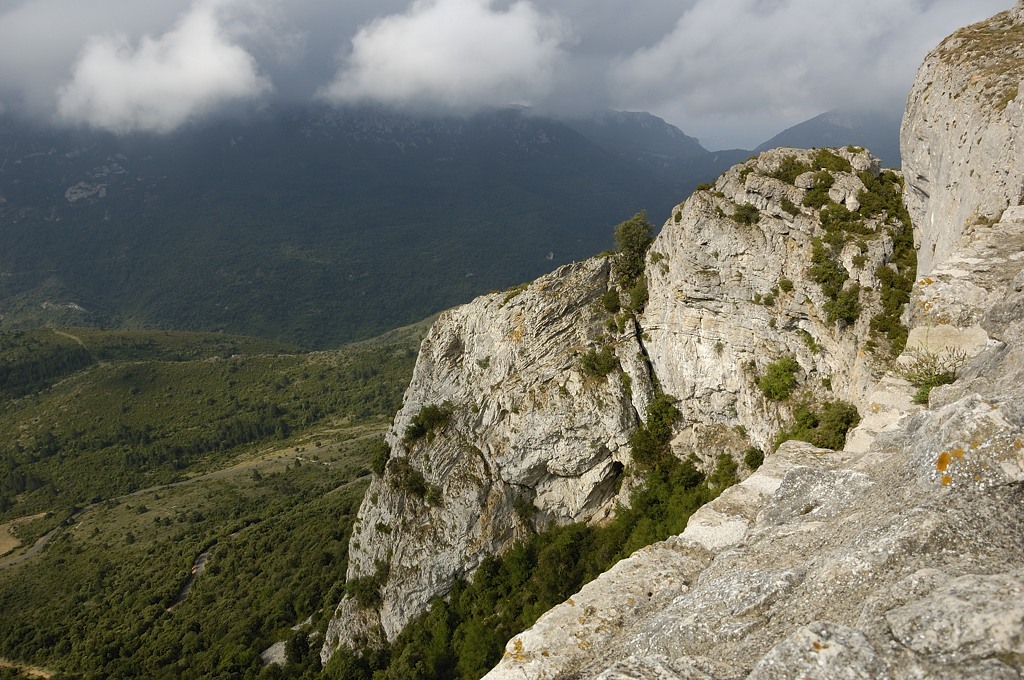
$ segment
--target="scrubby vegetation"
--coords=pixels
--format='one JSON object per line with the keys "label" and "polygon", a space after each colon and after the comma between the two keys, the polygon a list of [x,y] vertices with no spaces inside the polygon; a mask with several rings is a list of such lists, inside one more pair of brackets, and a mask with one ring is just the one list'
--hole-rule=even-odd
{"label": "scrubby vegetation", "polygon": [[768,175],[774,178],[790,184],[794,184],[796,178],[803,174],[812,170],[811,165],[798,159],[795,155],[788,155],[783,158],[778,169]]}
{"label": "scrubby vegetation", "polygon": [[777,434],[774,448],[778,448],[782,442],[795,439],[808,442],[819,447],[839,450],[844,446],[847,432],[859,423],[860,417],[856,407],[845,401],[827,401],[819,404],[805,402],[796,406],[793,411],[793,422]]}
{"label": "scrubby vegetation", "polygon": [[411,623],[390,648],[357,655],[348,650],[337,653],[325,670],[325,677],[356,680],[473,679],[481,677],[499,660],[506,641],[616,562],[641,547],[682,531],[691,513],[736,482],[737,463],[729,456],[720,456],[715,470],[705,478],[691,461],[680,461],[667,449],[673,425],[679,414],[667,396],[659,393],[650,406],[646,422],[629,438],[635,463],[644,481],[642,488],[633,494],[628,508],[620,506],[613,521],[600,527],[578,524],[548,530],[519,543],[504,555],[485,558],[471,580],[457,582],[447,599],[434,599],[430,611]]}
{"label": "scrubby vegetation", "polygon": [[[361,344],[330,353],[284,354],[282,345],[227,336],[75,330],[64,336],[43,330],[1,334],[3,364],[13,369],[7,375],[44,376],[6,383],[15,392],[43,385],[29,397],[6,401],[0,408],[0,431],[13,434],[0,442],[0,519],[42,512],[66,513],[77,507],[213,469],[262,442],[281,442],[345,418],[350,424],[378,422],[396,411],[413,365],[417,337]],[[84,370],[72,370],[62,348],[72,346],[84,349],[91,358]],[[20,366],[36,367],[27,373]]]}
{"label": "scrubby vegetation", "polygon": [[745,203],[736,206],[732,218],[736,223],[743,225],[752,225],[757,223],[760,218],[760,213],[756,207],[750,203]]}
{"label": "scrubby vegetation", "polygon": [[[45,552],[23,565],[0,570],[0,656],[57,671],[56,677],[112,678],[313,677],[320,668],[314,634],[323,630],[344,583],[350,531],[366,485],[368,466],[383,469],[388,457],[380,435],[396,409],[411,372],[419,330],[326,353],[302,354],[276,343],[220,335],[68,329],[0,333],[0,364],[6,368],[6,398],[0,405],[0,429],[13,435],[0,444],[0,520],[41,513],[40,519],[18,525],[19,538],[27,545],[46,532],[55,530]],[[265,669],[258,652],[276,641],[286,641],[288,664]],[[207,568],[188,593],[183,586],[200,553],[209,554]]]}
{"label": "scrubby vegetation", "polygon": [[782,401],[788,399],[792,394],[798,383],[796,376],[800,368],[794,357],[787,356],[767,365],[764,372],[758,379],[758,386],[766,398],[775,401]]}
{"label": "scrubby vegetation", "polygon": [[592,348],[580,356],[579,361],[580,367],[584,374],[593,378],[604,378],[613,371],[619,368],[619,361],[615,354],[612,346],[608,344],[604,344],[598,349]]}
{"label": "scrubby vegetation", "polygon": [[629,219],[616,226],[614,230],[614,237],[616,245],[615,258],[615,268],[618,275],[617,285],[628,295],[631,310],[638,313],[642,311],[647,301],[647,283],[644,274],[646,254],[654,239],[654,227],[648,222],[645,212],[641,211]]}
{"label": "scrubby vegetation", "polygon": [[412,419],[403,434],[403,443],[409,449],[419,441],[425,439],[430,440],[436,432],[446,426],[454,412],[454,406],[447,401],[439,405],[435,404],[424,405],[421,409]]}
{"label": "scrubby vegetation", "polygon": [[947,349],[942,352],[936,352],[921,348],[910,352],[911,359],[908,363],[897,366],[896,373],[917,388],[913,401],[918,404],[927,404],[932,389],[939,386],[954,383],[960,370],[966,362],[966,351],[954,349]]}
{"label": "scrubby vegetation", "polygon": [[[325,626],[344,583],[351,527],[367,483],[361,476],[368,458],[365,434],[379,434],[384,425],[334,434],[342,441],[317,455],[323,462],[266,459],[259,467],[173,489],[155,490],[139,497],[103,503],[83,514],[74,527],[67,527],[33,563],[0,572],[0,655],[55,671],[55,678],[314,678],[320,666],[316,648],[308,645]],[[265,669],[258,653],[278,640],[290,643],[292,651],[288,665]],[[199,554],[209,552],[208,566],[185,597],[183,587]],[[312,621],[293,632],[309,616]]]}
{"label": "scrubby vegetation", "polygon": [[812,187],[805,193],[802,203],[804,206],[814,208],[821,208],[829,202],[829,190],[834,184],[835,179],[831,172],[827,170],[820,170],[814,175]]}
{"label": "scrubby vegetation", "polygon": [[897,356],[906,345],[908,330],[900,320],[909,298],[916,275],[916,252],[914,248],[912,224],[902,199],[903,181],[896,173],[887,170],[877,177],[868,173],[861,173],[860,178],[867,188],[857,196],[861,204],[860,212],[864,217],[885,218],[891,226],[889,232],[893,241],[893,252],[888,264],[877,268],[875,273],[881,283],[880,298],[883,310],[871,318],[871,330],[886,339],[891,356]]}

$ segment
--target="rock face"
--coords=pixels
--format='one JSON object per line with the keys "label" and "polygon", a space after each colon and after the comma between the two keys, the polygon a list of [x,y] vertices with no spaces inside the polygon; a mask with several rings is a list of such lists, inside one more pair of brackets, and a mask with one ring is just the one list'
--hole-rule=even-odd
{"label": "rock face", "polygon": [[[596,259],[565,267],[521,289],[489,295],[441,315],[424,341],[404,404],[386,438],[391,454],[383,474],[374,477],[361,509],[350,547],[349,579],[377,579],[370,585],[380,593],[381,605],[368,610],[347,597],[329,629],[324,658],[339,644],[359,646],[379,628],[392,640],[411,617],[422,612],[433,597],[447,593],[456,577],[472,572],[484,556],[498,552],[526,532],[552,524],[599,519],[613,507],[619,491],[619,479],[628,456],[625,443],[638,418],[623,382],[625,373],[616,372],[603,378],[588,376],[580,369],[578,356],[591,348],[605,329],[606,315],[598,299],[608,290],[609,260]],[[404,435],[425,406],[452,411],[445,422],[413,442]],[[635,335],[622,334],[614,349],[625,366],[641,351]],[[634,383],[638,394],[649,391],[649,376],[638,374]]]}
{"label": "rock face", "polygon": [[[756,384],[768,365],[784,357],[794,357],[800,367],[800,388],[805,400],[841,397],[859,403],[873,390],[883,362],[865,348],[872,318],[879,310],[877,268],[888,262],[893,252],[893,231],[902,228],[896,221],[869,220],[859,238],[849,238],[836,253],[835,270],[850,278],[846,286],[861,285],[860,312],[854,322],[829,320],[823,288],[807,274],[814,266],[814,239],[825,236],[820,210],[801,205],[814,181],[812,171],[801,173],[792,183],[773,177],[785,162],[813,163],[814,153],[779,148],[727,171],[710,190],[697,192],[680,207],[652,245],[648,272],[650,300],[640,320],[654,372],[666,393],[674,397],[686,423],[677,441],[677,449],[688,441],[694,453],[707,452],[709,433],[715,429],[743,427],[752,444],[768,451],[781,422],[788,418],[793,401],[769,400]],[[865,152],[841,149],[836,156],[849,163],[849,170],[832,172],[835,182],[829,192],[830,199],[855,210],[865,186],[856,173],[878,174],[878,161]],[[757,210],[758,221],[745,225],[730,217],[745,204]]]}
{"label": "rock face", "polygon": [[[758,471],[695,514],[682,535],[636,552],[510,641],[504,659],[487,678],[891,678],[954,677],[1019,678],[1024,671],[1024,571],[1024,325],[1024,210],[1017,208],[1024,165],[1020,160],[1024,114],[1017,99],[992,102],[993,84],[1009,76],[1015,94],[1024,66],[1021,42],[1024,2],[1012,11],[950,37],[925,63],[909,102],[902,143],[908,192],[924,274],[914,287],[911,334],[903,363],[919,361],[925,353],[961,352],[968,362],[954,384],[933,389],[927,410],[910,408],[906,384],[884,376],[862,403],[867,416],[844,452],[831,452],[795,442],[785,443]],[[877,409],[890,411],[882,427],[869,426]],[[994,217],[971,224],[970,214]]]}
{"label": "rock face", "polygon": [[1024,100],[1019,90],[1024,74],[1024,9],[1019,2],[1012,10],[956,32],[927,56],[911,90],[901,132],[901,151],[908,190],[907,203],[918,232],[920,274],[928,274],[953,252],[961,237],[994,222],[1007,207],[1019,205],[1024,194],[1024,165],[1019,160],[1024,149],[1021,125]]}
{"label": "rock face", "polygon": [[[636,479],[624,472],[631,462],[627,437],[644,416],[657,384],[673,398],[685,421],[674,442],[676,455],[703,458],[710,468],[720,453],[740,454],[752,445],[767,449],[797,400],[771,401],[758,386],[758,376],[782,357],[793,359],[802,402],[841,397],[859,402],[874,389],[884,351],[864,352],[872,317],[882,308],[875,270],[889,262],[903,224],[882,214],[859,222],[856,239],[839,229],[826,257],[860,311],[856,318],[830,319],[821,285],[806,278],[815,260],[815,237],[826,237],[819,208],[801,206],[823,161],[834,165],[827,196],[854,209],[865,186],[861,176],[876,178],[879,162],[863,150],[842,150],[826,154],[787,149],[769,152],[736,167],[679,206],[649,251],[647,269],[649,300],[643,315],[608,311],[629,295],[619,289],[614,258],[601,257],[563,268],[527,286],[486,296],[441,316],[425,340],[403,406],[387,436],[390,460],[368,489],[351,542],[348,579],[364,596],[343,599],[331,624],[322,655],[325,661],[338,646],[356,647],[393,637],[435,597],[447,594],[456,578],[470,575],[484,556],[502,551],[527,533],[558,523],[600,520],[627,497]],[[426,412],[445,414],[415,441],[407,435]],[[584,358],[604,356],[614,364],[606,375],[584,368]],[[784,180],[772,178],[787,163],[800,171]]]}
{"label": "rock face", "polygon": [[[907,191],[921,267],[905,319],[912,325],[897,373],[888,350],[903,347],[895,320],[908,271],[906,224],[886,197],[899,178],[882,174],[870,153],[854,148],[825,152],[776,149],[736,167],[677,207],[646,255],[648,300],[642,314],[611,313],[617,278],[614,259],[598,258],[563,268],[523,288],[487,296],[442,315],[425,341],[403,406],[386,438],[391,457],[370,485],[350,547],[350,595],[340,603],[321,655],[395,636],[408,621],[491,553],[505,550],[516,538],[555,523],[601,520],[630,491],[628,433],[642,420],[657,384],[683,414],[671,447],[676,455],[706,457],[754,446],[767,450],[800,405],[841,398],[857,405],[863,419],[840,452],[787,441],[754,472],[692,516],[683,534],[633,553],[508,643],[505,657],[487,678],[827,678],[1020,677],[1024,669],[1024,244],[1022,104],[1016,88],[1024,74],[1024,6],[955,34],[927,58],[911,96],[901,136]],[[926,407],[910,403],[914,388],[898,376],[930,359],[963,363],[955,383],[933,389]],[[774,398],[762,379],[786,359],[793,396]]]}

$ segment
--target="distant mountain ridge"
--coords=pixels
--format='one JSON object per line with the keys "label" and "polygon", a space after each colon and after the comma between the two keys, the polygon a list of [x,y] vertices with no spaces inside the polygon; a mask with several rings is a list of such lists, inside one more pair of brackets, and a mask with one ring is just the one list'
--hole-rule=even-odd
{"label": "distant mountain ridge", "polygon": [[554,266],[590,256],[610,246],[612,225],[644,208],[657,224],[682,197],[750,154],[742,150],[712,152],[664,120],[647,113],[605,112],[569,120],[556,120],[518,108],[485,111],[469,117],[429,117],[374,107],[343,109],[314,107],[267,110],[244,120],[221,120],[194,125],[164,137],[47,129],[8,117],[0,117],[0,328],[77,324],[235,332],[316,347],[329,347],[406,324],[477,295],[534,278]]}

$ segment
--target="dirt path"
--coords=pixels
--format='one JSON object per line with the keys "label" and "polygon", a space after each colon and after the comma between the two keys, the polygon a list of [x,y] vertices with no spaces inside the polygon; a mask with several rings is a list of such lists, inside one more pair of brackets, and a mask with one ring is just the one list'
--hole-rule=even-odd
{"label": "dirt path", "polygon": [[190,575],[168,610],[169,611],[173,610],[175,606],[186,600],[190,593],[194,585],[196,580],[205,570],[208,561],[214,549],[215,545],[209,548],[199,555],[195,562],[191,571]]}
{"label": "dirt path", "polygon": [[5,659],[0,658],[0,669],[16,669],[25,675],[30,677],[41,678],[48,680],[52,677],[53,673],[49,671],[40,668],[12,662]]}
{"label": "dirt path", "polygon": [[21,539],[17,537],[14,530],[20,524],[28,523],[45,517],[46,513],[40,513],[35,515],[18,518],[10,521],[0,526],[0,556],[5,555],[11,552],[22,545]]}
{"label": "dirt path", "polygon": [[60,330],[52,329],[55,334],[65,337],[74,341],[80,346],[87,349],[83,341],[79,337],[69,333]]}

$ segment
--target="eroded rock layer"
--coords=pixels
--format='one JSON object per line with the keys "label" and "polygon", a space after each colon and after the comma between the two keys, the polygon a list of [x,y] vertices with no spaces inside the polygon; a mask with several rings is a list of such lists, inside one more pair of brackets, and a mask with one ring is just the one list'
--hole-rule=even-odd
{"label": "eroded rock layer", "polygon": [[[734,168],[677,207],[646,255],[646,306],[628,300],[613,256],[571,265],[520,289],[494,294],[443,314],[424,343],[403,407],[386,437],[390,456],[370,485],[350,547],[350,595],[340,603],[321,656],[389,638],[490,554],[504,551],[518,538],[553,524],[602,520],[634,485],[627,436],[642,420],[657,388],[669,395],[681,414],[672,451],[705,459],[753,446],[771,452],[779,432],[805,406],[842,399],[858,407],[862,420],[839,453],[791,440],[767,457],[762,467],[695,514],[682,534],[634,553],[511,640],[490,678],[826,678],[1019,677],[1024,671],[1024,309],[1024,128],[1019,86],[1024,75],[1023,1],[1012,11],[958,32],[928,56],[911,94],[902,131],[907,205],[913,218],[921,275],[908,293],[907,220],[890,199],[901,181],[862,149],[771,151]],[[923,393],[903,378],[928,365],[957,368],[957,382]],[[780,368],[793,379],[783,395],[765,378]],[[635,311],[615,312],[618,300]]]}

